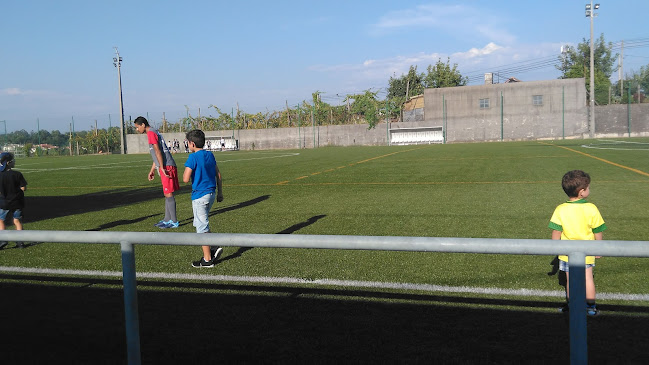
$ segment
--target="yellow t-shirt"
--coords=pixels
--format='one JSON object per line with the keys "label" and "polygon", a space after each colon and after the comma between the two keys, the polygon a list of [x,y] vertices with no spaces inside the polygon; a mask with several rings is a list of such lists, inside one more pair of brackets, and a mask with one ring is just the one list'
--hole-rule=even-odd
{"label": "yellow t-shirt", "polygon": [[[583,199],[566,202],[558,206],[555,210],[552,216],[549,224],[549,228],[562,232],[561,236],[561,240],[594,240],[594,234],[604,231],[607,227],[599,211],[595,205]],[[586,256],[586,264],[594,264],[595,260],[595,256]],[[568,256],[560,254],[559,259],[568,263]]]}

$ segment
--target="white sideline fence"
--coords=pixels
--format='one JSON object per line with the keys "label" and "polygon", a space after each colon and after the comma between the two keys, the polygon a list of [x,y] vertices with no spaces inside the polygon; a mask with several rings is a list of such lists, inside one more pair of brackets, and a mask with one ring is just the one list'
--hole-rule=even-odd
{"label": "white sideline fence", "polygon": [[512,239],[372,236],[317,235],[241,234],[212,233],[208,234],[159,232],[131,232],[63,231],[5,231],[0,231],[0,241],[9,241],[65,243],[121,244],[127,350],[128,364],[141,364],[134,244],[139,244],[200,246],[200,245],[246,247],[334,249],[397,251],[529,255],[550,255],[565,254],[569,256],[569,282],[571,293],[569,317],[570,333],[570,354],[571,364],[587,364],[587,326],[585,306],[585,255],[624,257],[649,257],[649,241],[561,241],[560,245],[555,241],[548,239]]}

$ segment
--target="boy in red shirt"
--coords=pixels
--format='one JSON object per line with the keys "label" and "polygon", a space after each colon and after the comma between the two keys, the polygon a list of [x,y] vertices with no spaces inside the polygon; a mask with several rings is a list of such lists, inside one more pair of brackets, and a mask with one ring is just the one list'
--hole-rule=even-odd
{"label": "boy in red shirt", "polygon": [[165,215],[164,219],[154,225],[162,229],[171,228],[177,228],[179,225],[176,215],[176,204],[174,194],[179,188],[179,184],[176,164],[166,143],[161,134],[155,129],[150,126],[146,118],[139,116],[134,122],[137,131],[142,134],[146,133],[153,162],[151,169],[148,175],[148,180],[151,181],[155,178],[155,171],[157,170],[160,176],[163,188],[165,199]]}

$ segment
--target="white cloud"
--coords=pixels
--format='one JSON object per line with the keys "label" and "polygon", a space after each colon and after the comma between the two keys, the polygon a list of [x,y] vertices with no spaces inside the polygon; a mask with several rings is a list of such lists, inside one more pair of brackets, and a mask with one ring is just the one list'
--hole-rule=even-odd
{"label": "white cloud", "polygon": [[[486,72],[495,72],[501,70],[510,70],[511,74],[507,73],[508,77],[512,76],[525,80],[537,80],[545,78],[550,79],[556,77],[556,71],[552,65],[553,57],[557,56],[560,48],[560,43],[550,43],[509,46],[504,46],[491,42],[480,48],[474,48],[450,54],[438,53],[420,53],[409,55],[402,55],[381,59],[370,59],[354,64],[324,65],[315,65],[309,68],[311,71],[331,74],[330,80],[337,77],[344,81],[351,87],[358,85],[357,89],[366,89],[367,85],[380,87],[386,85],[389,78],[394,76],[398,77],[408,72],[411,65],[418,66],[418,72],[426,72],[427,65],[433,65],[439,60],[445,62],[449,57],[451,65],[457,63],[459,71],[464,75]],[[539,69],[537,60],[543,60],[542,64],[545,68]]]}
{"label": "white cloud", "polygon": [[405,31],[417,28],[433,28],[443,33],[445,37],[472,39],[480,38],[487,41],[508,44],[512,43],[516,40],[516,36],[509,32],[504,26],[507,18],[500,14],[493,14],[488,10],[462,5],[426,4],[407,9],[390,12],[381,17],[371,28],[371,33],[378,35],[396,31]]}
{"label": "white cloud", "polygon": [[0,95],[17,96],[23,96],[25,97],[30,96],[34,96],[53,97],[57,96],[57,93],[51,91],[45,90],[35,90],[16,88],[6,88],[4,89],[0,89]]}
{"label": "white cloud", "polygon": [[0,94],[5,95],[23,95],[28,93],[17,88],[6,88],[1,90],[0,89]]}
{"label": "white cloud", "polygon": [[473,48],[465,52],[457,52],[452,55],[453,59],[458,58],[466,59],[489,55],[504,49],[503,47],[496,44],[491,42],[481,49]]}

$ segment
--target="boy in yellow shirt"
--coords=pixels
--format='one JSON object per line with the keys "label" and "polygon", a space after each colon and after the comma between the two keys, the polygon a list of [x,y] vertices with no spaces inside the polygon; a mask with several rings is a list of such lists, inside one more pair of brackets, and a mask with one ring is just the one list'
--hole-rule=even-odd
{"label": "boy in yellow shirt", "polygon": [[[552,240],[603,240],[603,231],[607,228],[599,211],[595,205],[586,201],[590,193],[590,175],[580,170],[568,171],[563,177],[562,182],[563,189],[570,199],[556,208],[551,218],[549,226],[552,230]],[[585,262],[587,315],[594,316],[599,314],[595,302],[596,292],[593,275],[593,268],[595,264],[595,256],[587,256]],[[564,271],[568,280],[569,273],[568,256],[560,255],[559,270]],[[569,288],[567,280],[566,287],[566,297],[569,301]],[[559,310],[563,312],[568,310],[567,304]]]}

